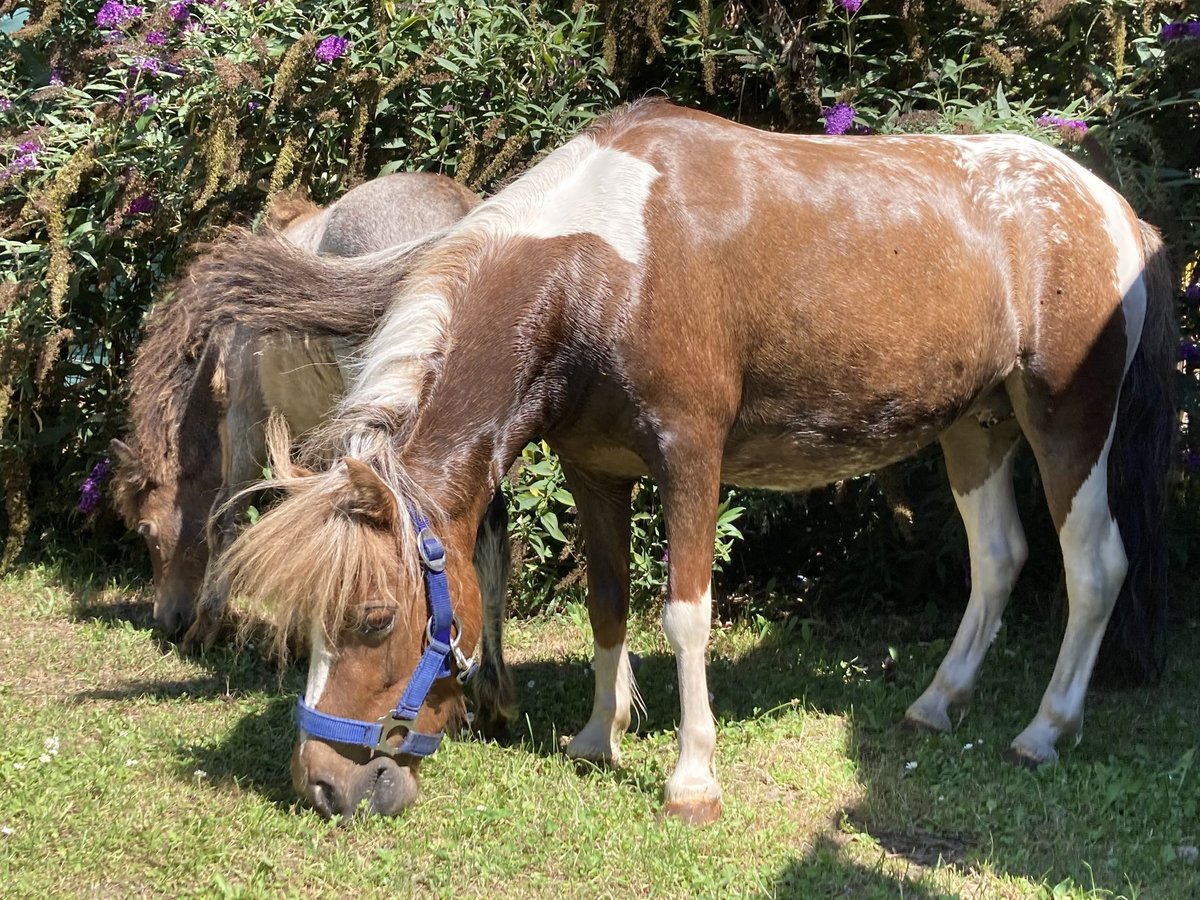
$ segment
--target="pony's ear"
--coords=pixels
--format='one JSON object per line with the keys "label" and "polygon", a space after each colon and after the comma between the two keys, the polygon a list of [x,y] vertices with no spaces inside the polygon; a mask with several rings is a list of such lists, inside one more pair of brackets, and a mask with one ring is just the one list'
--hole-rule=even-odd
{"label": "pony's ear", "polygon": [[272,411],[266,424],[265,431],[266,444],[272,471],[282,478],[291,479],[305,478],[314,474],[312,470],[295,464],[291,457],[291,435],[286,420],[276,411]]}
{"label": "pony's ear", "polygon": [[361,516],[373,524],[389,530],[395,527],[397,520],[397,501],[394,493],[368,464],[346,456],[343,461],[346,466],[350,488],[350,500],[347,508],[350,513]]}
{"label": "pony's ear", "polygon": [[138,454],[127,444],[119,439],[114,439],[110,441],[109,448],[110,452],[116,459],[119,466],[129,470],[140,469],[141,460]]}

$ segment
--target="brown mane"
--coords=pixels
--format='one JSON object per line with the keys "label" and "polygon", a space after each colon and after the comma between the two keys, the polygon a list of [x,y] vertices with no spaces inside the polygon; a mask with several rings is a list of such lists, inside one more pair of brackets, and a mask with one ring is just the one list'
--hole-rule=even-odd
{"label": "brown mane", "polygon": [[[137,495],[148,483],[165,483],[188,471],[205,457],[199,452],[204,442],[215,442],[215,402],[210,391],[196,392],[196,387],[216,375],[218,348],[209,344],[209,330],[199,326],[185,291],[178,291],[151,311],[147,319],[144,335],[131,371],[129,412],[132,428],[132,441],[141,465],[137,466],[118,465],[114,477],[114,502],[129,527],[135,526],[138,514]],[[184,440],[181,432],[188,412],[209,417],[208,428],[198,428]]]}
{"label": "brown mane", "polygon": [[[398,513],[394,527],[384,528],[364,514],[356,502],[345,461],[319,473],[297,468],[290,458],[290,438],[274,420],[268,434],[269,454],[276,477],[257,484],[250,490],[275,489],[287,495],[229,548],[219,561],[220,577],[230,579],[271,628],[272,652],[286,660],[289,647],[307,640],[309,628],[319,623],[328,644],[346,622],[355,603],[364,595],[392,601],[404,618],[412,612],[395,598],[388,576],[394,571],[400,577],[400,596],[423,595],[420,561],[415,550],[417,537],[406,508],[405,494],[395,493]],[[421,510],[431,522],[441,521],[442,513],[424,497]],[[411,497],[420,494],[409,478],[400,476]]]}

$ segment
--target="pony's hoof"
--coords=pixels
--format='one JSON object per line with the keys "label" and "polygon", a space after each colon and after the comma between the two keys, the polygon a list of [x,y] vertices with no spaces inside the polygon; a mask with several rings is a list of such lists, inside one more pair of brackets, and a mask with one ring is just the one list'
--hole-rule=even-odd
{"label": "pony's hoof", "polygon": [[905,730],[917,732],[934,732],[947,733],[952,730],[952,724],[947,714],[943,711],[938,715],[910,707],[900,722],[900,727]]}
{"label": "pony's hoof", "polygon": [[1027,748],[1014,744],[1005,749],[1001,754],[1003,761],[1033,771],[1037,770],[1040,766],[1055,763],[1058,755],[1052,751],[1049,756],[1039,754]]}
{"label": "pony's hoof", "polygon": [[722,809],[722,803],[720,798],[706,798],[690,801],[667,801],[662,812],[662,818],[674,818],[689,826],[702,827],[714,824],[720,817]]}
{"label": "pony's hoof", "polygon": [[588,764],[608,768],[618,767],[620,763],[620,755],[618,750],[600,745],[587,739],[586,730],[575,737],[565,736],[560,736],[559,743],[560,750],[569,758],[581,764]]}

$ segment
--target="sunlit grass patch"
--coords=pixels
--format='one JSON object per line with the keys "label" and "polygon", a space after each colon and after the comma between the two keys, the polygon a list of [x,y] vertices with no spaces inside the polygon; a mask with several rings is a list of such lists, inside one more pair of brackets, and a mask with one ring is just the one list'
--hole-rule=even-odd
{"label": "sunlit grass patch", "polygon": [[[1054,640],[1039,623],[1017,623],[996,642],[976,701],[951,735],[902,732],[894,725],[944,653],[944,640],[917,642],[901,621],[867,618],[784,624],[754,621],[714,628],[710,670],[725,810],[717,825],[699,831],[659,818],[662,789],[675,757],[675,667],[653,613],[636,615],[629,634],[646,709],[625,741],[620,769],[581,768],[558,752],[559,738],[580,728],[591,706],[590,636],[582,607],[513,623],[508,643],[525,714],[505,746],[467,738],[449,742],[422,766],[422,800],[399,819],[330,824],[296,804],[288,775],[294,697],[304,678],[297,669],[280,672],[251,648],[220,648],[194,659],[162,647],[150,632],[146,592],[118,584],[79,584],[50,570],[28,570],[0,584],[0,880],[6,896],[334,896],[358,894],[543,897],[642,896],[780,896],[1187,897],[1200,876],[1187,851],[1196,845],[1200,783],[1193,765],[1200,728],[1196,660],[1179,648],[1162,688],[1093,695],[1083,739],[1055,767],[1031,774],[1002,763],[998,752],[1033,712],[1053,661]],[[1200,631],[1192,623],[1177,630],[1180,644],[1195,643]]]}

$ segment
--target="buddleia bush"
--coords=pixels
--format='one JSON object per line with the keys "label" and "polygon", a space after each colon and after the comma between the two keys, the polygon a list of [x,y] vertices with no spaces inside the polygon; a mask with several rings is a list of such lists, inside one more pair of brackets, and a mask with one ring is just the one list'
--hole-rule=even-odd
{"label": "buddleia bush", "polygon": [[188,259],[189,249],[231,222],[249,222],[278,191],[301,187],[322,203],[369,176],[401,168],[445,171],[476,190],[487,190],[575,132],[618,97],[597,55],[598,27],[589,7],[539,10],[523,2],[424,0],[390,8],[371,3],[235,0],[228,2],[127,3],[116,0],[9,3],[0,4],[5,29],[0,37],[0,294],[0,460],[8,527],[7,562],[21,546],[32,520],[69,538],[79,485],[122,424],[124,383],[144,312]]}
{"label": "buddleia bush", "polygon": [[[1200,243],[1200,117],[1200,28],[1182,0],[1026,0],[1022,2],[893,0],[645,0],[298,2],[291,0],[153,3],[0,0],[0,76],[0,410],[4,420],[0,455],[12,554],[31,522],[53,534],[77,527],[75,488],[121,424],[124,377],[144,312],[196,243],[233,221],[249,222],[278,191],[300,186],[323,203],[363,178],[399,168],[442,170],[478,190],[490,190],[618,101],[659,93],[763,128],[837,133],[1020,131],[1064,148],[1120,188],[1141,214],[1162,228],[1180,263],[1184,408],[1181,472],[1200,470],[1200,444],[1188,427],[1199,406],[1195,259]],[[963,596],[965,547],[936,450],[875,476],[858,478],[803,496],[728,492],[714,549],[734,603],[909,596]],[[509,485],[522,605],[535,608],[582,587],[581,548],[572,499],[546,446],[528,447]],[[660,594],[669,557],[655,488],[645,481],[635,495],[633,578],[637,598]],[[1189,478],[1181,479],[1176,563],[1186,567],[1198,491]],[[1044,513],[1026,520],[1038,559],[1058,559]],[[1020,491],[1041,511],[1035,472],[1026,464]]]}

